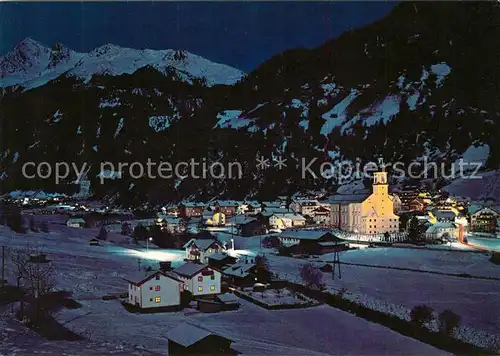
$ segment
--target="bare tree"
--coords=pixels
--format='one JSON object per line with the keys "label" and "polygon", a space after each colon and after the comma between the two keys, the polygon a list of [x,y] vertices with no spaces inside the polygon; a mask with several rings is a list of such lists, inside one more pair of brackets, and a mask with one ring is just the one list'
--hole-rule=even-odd
{"label": "bare tree", "polygon": [[[54,274],[54,270],[53,266],[50,262],[32,261],[33,256],[42,256],[42,249],[27,244],[26,248],[11,251],[10,256],[13,272],[17,279],[18,286],[24,289],[25,295],[29,297],[32,302],[33,312],[30,319],[34,322],[38,322],[42,316],[49,314],[48,308],[45,308],[44,297],[48,295],[55,287]],[[21,303],[20,317],[24,317],[24,299]]]}

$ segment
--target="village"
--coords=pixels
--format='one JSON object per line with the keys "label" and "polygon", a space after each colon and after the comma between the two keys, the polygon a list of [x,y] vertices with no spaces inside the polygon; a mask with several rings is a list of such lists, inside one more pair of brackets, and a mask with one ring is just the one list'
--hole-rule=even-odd
{"label": "village", "polygon": [[[328,306],[349,312],[356,309],[363,319],[394,329],[394,324],[383,320],[389,315],[410,324],[418,323],[429,334],[415,333],[417,340],[448,351],[456,347],[490,349],[499,347],[498,319],[484,311],[472,310],[464,315],[470,301],[449,299],[444,310],[439,287],[450,282],[450,296],[459,284],[468,283],[472,293],[490,293],[498,288],[498,258],[500,230],[500,210],[494,201],[473,202],[450,195],[443,191],[431,192],[420,189],[394,192],[388,184],[387,172],[374,173],[371,190],[347,194],[282,197],[272,201],[214,200],[210,202],[186,202],[166,206],[155,212],[115,208],[89,201],[72,201],[63,196],[51,197],[39,193],[4,198],[1,243],[11,249],[16,247],[30,256],[26,263],[53,265],[60,269],[53,290],[67,291],[89,313],[71,317],[75,311],[63,308],[58,315],[67,315],[76,334],[89,332],[84,320],[106,315],[107,308],[95,310],[98,300],[113,304],[113,314],[120,313],[120,323],[135,315],[154,315],[156,321],[175,315],[176,322],[161,337],[166,343],[156,351],[167,349],[169,354],[231,354],[244,353],[239,338],[202,320],[193,324],[192,315],[236,315],[247,312],[250,305],[270,313],[295,313],[299,310],[314,310]],[[14,286],[27,277],[18,271],[18,278],[8,267],[14,259],[10,255],[4,258],[2,285]],[[382,292],[371,287],[374,279],[384,278],[392,285]],[[426,289],[423,302],[417,303],[409,294],[420,285]],[[400,273],[411,274],[412,283],[401,290],[393,290],[393,284],[408,278]],[[489,303],[499,303],[492,297]],[[293,352],[285,348],[284,355]],[[295,350],[299,355],[306,350]],[[316,347],[317,352],[327,351]]]}

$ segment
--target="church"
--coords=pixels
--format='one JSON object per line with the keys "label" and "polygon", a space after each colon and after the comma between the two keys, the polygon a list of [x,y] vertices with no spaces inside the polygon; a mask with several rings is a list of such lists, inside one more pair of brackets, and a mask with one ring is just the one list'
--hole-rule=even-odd
{"label": "church", "polygon": [[375,172],[373,179],[372,194],[338,194],[327,199],[325,203],[329,204],[331,208],[330,223],[331,226],[346,231],[363,234],[382,234],[386,232],[393,233],[399,231],[399,217],[394,212],[394,199],[389,193],[389,188],[387,176],[387,172]]}

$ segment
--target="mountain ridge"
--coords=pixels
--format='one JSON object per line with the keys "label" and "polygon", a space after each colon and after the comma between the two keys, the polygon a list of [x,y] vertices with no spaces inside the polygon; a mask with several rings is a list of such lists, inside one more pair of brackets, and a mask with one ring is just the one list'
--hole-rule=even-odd
{"label": "mountain ridge", "polygon": [[209,86],[221,84],[233,84],[240,80],[245,74],[239,70],[223,64],[212,62],[202,57],[183,50],[154,50],[148,49],[138,50],[111,44],[104,44],[86,53],[76,52],[57,42],[51,49],[32,38],[28,37],[14,47],[12,51],[0,57],[0,77],[2,81],[1,87],[22,86],[26,89],[30,89],[44,85],[62,75],[78,77],[88,82],[94,74],[109,74],[114,75],[131,74],[137,70],[146,66],[153,66],[168,75],[167,69],[177,71],[181,80],[193,81],[202,79]]}
{"label": "mountain ridge", "polygon": [[[354,177],[348,182],[339,181],[340,169],[329,179],[301,175],[300,162],[316,160],[312,168],[317,173],[324,161],[335,165],[364,163],[382,158],[386,162],[400,162],[406,166],[427,159],[451,170],[455,162],[480,146],[482,170],[500,168],[500,119],[499,97],[495,89],[500,82],[500,20],[498,3],[401,3],[385,18],[363,28],[350,31],[314,49],[298,49],[276,55],[232,86],[216,85],[208,88],[202,83],[181,81],[173,75],[164,75],[163,67],[145,66],[130,74],[96,73],[87,83],[75,77],[61,77],[50,83],[26,92],[6,90],[0,102],[3,146],[0,150],[0,171],[6,173],[5,190],[41,188],[66,189],[46,181],[20,179],[22,161],[65,161],[92,164],[89,176],[96,196],[113,195],[124,203],[219,197],[243,198],[259,196],[264,198],[306,190],[336,191],[340,185],[354,183]],[[134,179],[127,173],[119,180],[98,181],[99,162],[146,162],[149,157],[155,161],[185,162],[193,158],[226,163],[240,161],[245,175],[240,179]],[[255,159],[260,157],[287,159],[288,165],[283,169],[258,170]],[[440,187],[451,180],[441,175],[430,182]],[[414,184],[416,180],[408,178],[399,182]]]}

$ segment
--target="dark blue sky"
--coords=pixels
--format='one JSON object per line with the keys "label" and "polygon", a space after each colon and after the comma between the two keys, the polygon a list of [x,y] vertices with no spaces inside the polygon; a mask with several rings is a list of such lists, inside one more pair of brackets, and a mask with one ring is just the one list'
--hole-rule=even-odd
{"label": "dark blue sky", "polygon": [[392,2],[208,2],[201,3],[187,2],[120,2],[98,3],[94,2],[80,3],[22,3],[0,2],[0,55],[10,51],[12,47],[26,37],[31,37],[47,45],[59,42],[77,51],[86,51],[106,43],[114,43],[125,47],[158,49],[177,48],[184,49],[212,60],[230,65],[249,72],[270,57],[285,50],[300,47],[315,47],[351,28],[356,28],[375,21],[388,13],[396,3]]}

